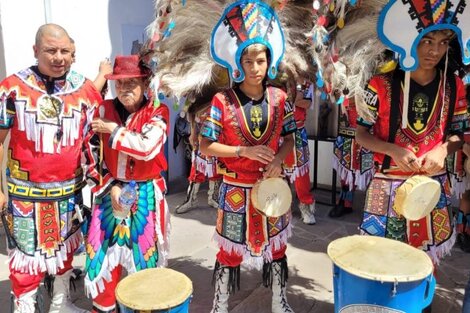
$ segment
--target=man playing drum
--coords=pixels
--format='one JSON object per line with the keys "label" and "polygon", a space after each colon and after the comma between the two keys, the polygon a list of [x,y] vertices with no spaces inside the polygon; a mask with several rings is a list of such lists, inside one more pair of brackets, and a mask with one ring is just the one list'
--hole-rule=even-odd
{"label": "man playing drum", "polygon": [[[277,75],[277,66],[283,57],[284,45],[282,30],[274,10],[263,2],[253,1],[244,1],[232,4],[225,11],[213,31],[211,41],[212,57],[220,64],[228,68],[231,77],[237,84],[232,88],[216,94],[212,100],[210,116],[206,120],[202,128],[201,151],[206,155],[216,156],[224,170],[223,182],[220,188],[220,199],[215,237],[220,249],[218,253],[214,272],[215,290],[212,312],[227,312],[229,294],[233,292],[239,279],[240,265],[242,261],[259,268],[263,267],[263,278],[265,286],[271,286],[273,291],[272,304],[272,312],[293,312],[286,300],[287,260],[285,255],[287,238],[291,235],[290,223],[290,212],[278,217],[267,217],[259,213],[254,207],[250,198],[250,193],[254,184],[264,177],[279,177],[282,171],[281,163],[294,146],[293,132],[296,128],[291,107],[286,103],[286,94],[282,90],[266,86],[267,75],[272,79]],[[282,144],[278,144],[283,137]]]}
{"label": "man playing drum", "polygon": [[[449,25],[446,20],[422,23],[430,27],[416,28],[417,37],[410,42],[401,41],[398,45],[395,32],[387,28],[388,23],[379,24],[380,40],[400,53],[400,65],[406,72],[397,69],[390,73],[374,76],[370,81],[363,95],[365,110],[360,111],[356,135],[358,142],[366,148],[374,151],[374,160],[378,163],[379,167],[368,189],[362,222],[360,228],[363,234],[386,237],[405,242],[428,253],[435,265],[444,256],[450,252],[455,240],[452,222],[450,202],[450,189],[445,167],[445,158],[461,147],[463,142],[462,134],[468,127],[468,114],[463,81],[447,69],[446,55],[448,51],[449,43],[459,26],[459,21],[456,17]],[[431,213],[417,220],[408,220],[396,212],[395,193],[398,187],[408,178],[413,177],[418,174],[424,175],[438,182],[441,187],[439,200]],[[394,22],[401,25],[400,19],[413,17],[393,16],[394,10],[382,12],[385,17],[382,21],[395,18]],[[397,1],[394,6],[407,5]],[[465,19],[459,16],[460,21]]]}

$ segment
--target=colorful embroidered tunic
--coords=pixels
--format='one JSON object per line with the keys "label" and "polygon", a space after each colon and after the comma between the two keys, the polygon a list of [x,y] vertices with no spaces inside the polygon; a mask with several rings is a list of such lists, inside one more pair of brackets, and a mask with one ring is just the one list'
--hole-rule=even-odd
{"label": "colorful embroidered tunic", "polygon": [[[119,99],[103,101],[99,109],[106,118],[118,124],[112,134],[102,134],[104,162],[102,173],[99,172],[99,136],[91,132],[86,141],[86,149],[87,177],[93,191],[100,201],[95,201],[85,247],[87,251],[85,285],[88,293],[94,298],[100,293],[104,292],[104,280],[110,281],[112,271],[121,264],[129,273],[166,264],[169,245],[169,214],[168,207],[163,195],[167,188],[160,173],[168,168],[164,153],[164,144],[167,138],[169,111],[165,105],[154,106],[152,101],[144,99],[144,103],[138,111],[122,118],[119,113],[126,111]],[[114,218],[109,190],[113,184],[135,180],[138,186],[138,199],[127,218],[121,219]],[[103,175],[103,185],[99,186],[99,175]]]}
{"label": "colorful embroidered tunic", "polygon": [[357,114],[354,103],[350,101],[347,97],[341,106],[341,111],[338,134],[334,145],[333,168],[337,171],[339,176],[342,181],[349,186],[349,190],[353,190],[354,186],[358,187],[361,190],[365,190],[374,174],[373,153],[357,144],[355,137]]}
{"label": "colorful embroidered tunic", "polygon": [[201,136],[201,130],[204,122],[210,113],[210,107],[206,107],[201,111],[196,113],[193,121],[194,125],[194,131],[196,132],[198,140],[195,147],[193,147],[192,156],[192,162],[196,169],[195,175],[200,173],[209,179],[218,177],[217,170],[217,158],[210,156],[206,156],[200,152],[199,145],[199,140]]}
{"label": "colorful embroidered tunic", "polygon": [[96,105],[101,101],[101,97],[91,82],[75,72],[71,72],[66,76],[52,80],[40,74],[36,65],[8,77],[0,83],[0,127],[10,130],[11,139],[8,148],[8,158],[6,171],[9,199],[8,209],[10,229],[17,246],[9,252],[12,267],[22,272],[34,273],[47,272],[54,274],[61,268],[68,254],[77,248],[82,238],[74,208],[82,202],[81,191],[84,182],[81,161],[82,142]]}
{"label": "colorful embroidered tunic", "polygon": [[[295,145],[292,153],[287,156],[284,162],[285,166],[284,168],[291,181],[294,182],[297,177],[309,175],[309,167],[310,153],[308,143],[307,132],[305,128],[305,122],[307,113],[307,109],[299,106],[294,106],[294,117],[297,129],[295,133]],[[306,100],[312,101],[313,93],[313,85],[308,83],[302,87],[303,99]]]}
{"label": "colorful embroidered tunic", "polygon": [[[368,189],[363,219],[360,227],[363,233],[391,238],[408,243],[427,252],[435,263],[449,252],[453,245],[454,240],[450,202],[450,186],[445,172],[431,177],[439,182],[442,187],[440,200],[430,215],[420,220],[414,221],[407,220],[397,214],[393,207],[395,191],[405,179],[414,173],[400,173],[391,159],[390,170],[386,175],[377,171]],[[447,78],[444,91],[442,73],[438,73],[434,81],[425,86],[421,86],[410,80],[410,101],[408,113],[408,125],[406,129],[400,129],[401,119],[402,102],[399,103],[398,119],[394,144],[412,150],[418,158],[444,141],[447,135],[460,134],[468,128],[468,113],[464,87],[460,79],[452,75]],[[392,96],[393,72],[373,77],[365,92],[365,99],[373,120],[367,121],[361,118],[357,120],[359,124],[373,128],[374,136],[384,141],[388,141],[389,137]],[[379,153],[374,153],[374,160],[383,167],[385,156]],[[400,79],[400,75],[396,75],[394,79]]]}
{"label": "colorful embroidered tunic", "polygon": [[[250,197],[251,188],[263,175],[259,168],[264,168],[264,164],[247,158],[236,158],[218,157],[220,169],[224,176],[224,182],[220,188],[220,198],[215,238],[221,248],[228,252],[234,252],[238,255],[244,256],[244,260],[250,265],[259,267],[265,261],[272,261],[272,249],[278,249],[286,243],[292,231],[289,224],[291,217],[290,212],[277,218],[268,218],[258,213],[253,207]],[[296,128],[291,106],[286,102],[286,93],[279,89],[267,87],[264,98],[259,102],[250,101],[239,89],[229,89],[214,96],[209,117],[205,121],[202,131],[202,136],[210,140],[231,146],[247,146],[264,145],[269,147],[277,154],[281,137],[295,132]]]}

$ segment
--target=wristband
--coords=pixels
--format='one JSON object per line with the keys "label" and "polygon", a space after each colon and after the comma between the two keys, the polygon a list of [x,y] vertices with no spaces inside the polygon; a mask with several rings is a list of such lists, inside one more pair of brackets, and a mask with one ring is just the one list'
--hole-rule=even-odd
{"label": "wristband", "polygon": [[237,158],[240,158],[240,146],[237,146],[235,152]]}

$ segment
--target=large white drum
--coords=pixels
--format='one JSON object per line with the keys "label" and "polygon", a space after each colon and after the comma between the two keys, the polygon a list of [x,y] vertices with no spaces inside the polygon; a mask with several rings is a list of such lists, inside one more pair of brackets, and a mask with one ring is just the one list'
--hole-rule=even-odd
{"label": "large white drum", "polygon": [[441,192],[441,185],[435,180],[423,175],[416,175],[404,181],[396,190],[394,202],[394,209],[395,211],[409,220],[418,220],[430,214],[435,207],[439,200]]}
{"label": "large white drum", "polygon": [[268,217],[278,217],[288,212],[292,202],[292,195],[289,186],[285,180],[281,178],[269,178],[258,181],[251,190],[251,200],[255,208],[262,214]]}
{"label": "large white drum", "polygon": [[434,294],[435,282],[433,275],[433,265],[431,259],[425,252],[401,242],[380,237],[355,235],[338,239],[330,243],[327,252],[334,264],[334,289],[335,313],[369,312],[374,313],[419,313],[431,303]]}

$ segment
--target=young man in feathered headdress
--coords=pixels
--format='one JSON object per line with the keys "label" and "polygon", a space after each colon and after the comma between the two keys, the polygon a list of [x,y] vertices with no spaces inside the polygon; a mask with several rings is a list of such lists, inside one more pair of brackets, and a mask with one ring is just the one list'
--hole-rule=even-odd
{"label": "young man in feathered headdress", "polygon": [[282,172],[281,164],[294,145],[293,133],[296,128],[291,106],[286,102],[286,94],[282,90],[266,86],[267,75],[272,79],[276,77],[278,65],[284,55],[284,36],[274,9],[263,2],[250,0],[236,2],[226,9],[213,31],[211,41],[211,53],[216,62],[227,68],[236,86],[215,95],[212,101],[210,115],[206,120],[202,129],[201,150],[203,154],[216,156],[223,167],[225,171],[220,191],[220,199],[215,237],[220,249],[217,255],[217,260],[214,272],[215,292],[212,312],[227,312],[229,294],[233,292],[239,280],[240,264],[244,261],[253,266],[262,267],[264,284],[273,288],[272,312],[293,312],[286,299],[287,259],[285,255],[287,239],[291,233],[289,222],[291,218],[290,211],[278,217],[268,217],[259,213],[254,207],[250,195],[253,186],[259,179],[270,177],[279,177]]}
{"label": "young man in feathered headdress", "polygon": [[[426,2],[411,1],[404,3],[400,1],[390,1],[382,11],[379,20],[378,31],[381,41],[399,55],[399,59],[402,70],[397,69],[389,73],[375,76],[370,81],[363,94],[361,105],[366,105],[360,112],[356,136],[358,143],[375,152],[374,159],[378,165],[378,169],[368,189],[362,222],[360,228],[363,234],[385,237],[405,242],[415,247],[426,251],[436,266],[440,259],[449,253],[455,241],[450,203],[451,191],[445,165],[446,157],[460,148],[463,143],[463,132],[468,129],[468,115],[463,82],[447,68],[447,58],[449,43],[456,34],[462,47],[464,63],[469,63],[470,57],[468,49],[470,12],[463,7],[449,1],[440,6],[432,6]],[[396,211],[395,194],[398,187],[409,178],[417,175],[424,175],[438,182],[441,186],[439,200],[431,213],[417,220],[406,219]],[[396,31],[396,24],[406,26],[409,31]]]}

